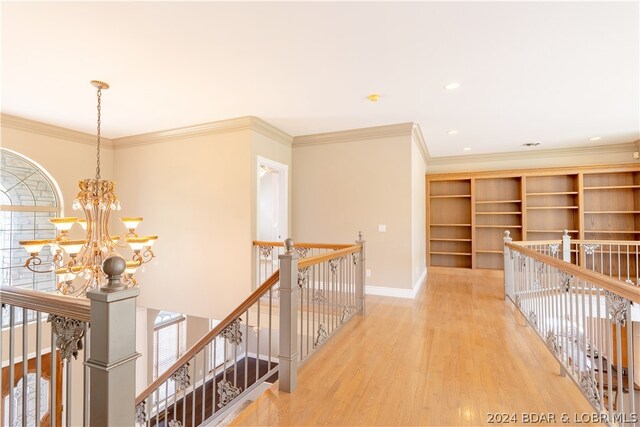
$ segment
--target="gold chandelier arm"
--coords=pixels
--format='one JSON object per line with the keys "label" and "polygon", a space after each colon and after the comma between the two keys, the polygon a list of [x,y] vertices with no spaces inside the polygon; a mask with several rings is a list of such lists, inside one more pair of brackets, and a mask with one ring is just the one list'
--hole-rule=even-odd
{"label": "gold chandelier arm", "polygon": [[133,287],[137,285],[138,283],[133,274],[124,274],[122,279],[122,283],[126,284],[125,285]]}
{"label": "gold chandelier arm", "polygon": [[53,262],[51,263],[54,267],[50,270],[41,270],[34,268],[43,264],[42,259],[36,256],[32,255],[26,261],[24,265],[27,269],[35,273],[50,273],[55,271],[55,265]]}
{"label": "gold chandelier arm", "polygon": [[133,260],[138,262],[141,264],[147,263],[156,257],[155,256],[155,255],[151,249],[147,247],[141,252],[139,251],[135,253],[134,254]]}
{"label": "gold chandelier arm", "polygon": [[61,266],[64,258],[63,259],[62,251],[59,249],[57,249],[55,254],[53,258],[53,265],[56,266]]}

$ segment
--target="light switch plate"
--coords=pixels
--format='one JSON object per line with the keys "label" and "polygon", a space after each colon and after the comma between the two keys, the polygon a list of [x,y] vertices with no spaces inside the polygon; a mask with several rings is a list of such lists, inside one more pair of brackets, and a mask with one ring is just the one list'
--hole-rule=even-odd
{"label": "light switch plate", "polygon": [[381,232],[386,232],[386,224],[379,224],[378,227],[378,231]]}

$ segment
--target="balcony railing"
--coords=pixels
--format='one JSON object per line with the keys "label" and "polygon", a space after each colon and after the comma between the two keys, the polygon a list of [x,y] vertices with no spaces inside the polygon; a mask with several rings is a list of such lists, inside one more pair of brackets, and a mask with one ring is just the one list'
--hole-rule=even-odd
{"label": "balcony railing", "polygon": [[[41,424],[62,425],[63,419],[66,425],[81,423],[89,425],[89,406],[82,407],[82,419],[72,421],[75,395],[86,393],[88,386],[88,368],[81,365],[88,360],[87,344],[90,331],[90,309],[89,300],[66,297],[12,287],[2,286],[0,292],[2,307],[1,327],[0,352],[3,361],[0,388],[3,392],[0,404],[0,424],[8,426]],[[80,375],[76,380],[73,375]]]}
{"label": "balcony railing", "polygon": [[[295,243],[288,239],[285,243],[255,241],[256,276],[260,284],[249,297],[178,359],[176,363],[162,374],[136,398],[136,423],[146,426],[196,426],[215,422],[225,416],[231,408],[263,383],[279,380],[279,390],[290,392],[296,388],[298,365],[306,359],[355,314],[362,314],[364,307],[364,242],[360,234],[359,241],[350,245]],[[219,346],[223,346],[224,361],[219,366],[212,362]],[[176,393],[160,393],[163,388],[168,390],[170,380],[175,384]]]}
{"label": "balcony railing", "polygon": [[598,420],[610,424],[634,424],[638,423],[637,409],[640,403],[640,338],[634,334],[633,322],[640,320],[640,288],[638,284],[638,249],[640,242],[586,241],[571,241],[567,234],[560,241],[528,242],[512,242],[507,231],[504,250],[505,282],[505,294],[515,305],[560,364],[561,374],[570,376],[596,410]]}
{"label": "balcony railing", "polygon": [[[142,393],[135,398],[135,359],[141,355],[135,352],[135,300],[139,291],[135,288],[118,291],[122,272],[113,267],[118,262],[102,265],[109,281],[104,287],[87,292],[88,300],[8,287],[0,287],[0,300],[2,304],[0,351],[3,361],[0,389],[4,392],[0,404],[0,423],[7,426],[46,425],[54,426],[91,425],[197,426],[217,421],[260,384],[279,380],[280,391],[291,392],[296,388],[298,365],[304,361],[354,315],[364,313],[365,260],[364,241],[361,234],[355,244],[294,244],[289,238],[284,244],[275,242],[254,242],[258,262],[257,277],[265,278],[250,296],[184,354]],[[221,364],[216,362],[220,353],[224,356]]]}
{"label": "balcony railing", "polygon": [[108,281],[100,288],[87,291],[87,299],[83,299],[9,287],[0,287],[0,299],[3,311],[7,311],[8,324],[2,323],[0,346],[3,364],[0,385],[2,396],[0,404],[0,418],[3,426],[49,425],[54,426],[88,425],[92,426],[131,425],[134,418],[135,360],[139,355],[135,350],[135,300],[139,292],[138,288],[122,289],[121,276],[125,269],[125,260],[106,259],[102,267]]}

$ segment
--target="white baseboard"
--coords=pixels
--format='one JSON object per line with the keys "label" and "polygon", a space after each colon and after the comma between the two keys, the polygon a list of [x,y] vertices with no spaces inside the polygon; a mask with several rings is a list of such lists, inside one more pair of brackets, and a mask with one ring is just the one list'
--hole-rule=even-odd
{"label": "white baseboard", "polygon": [[425,266],[425,268],[420,276],[414,284],[413,286],[414,296],[414,298],[417,294],[422,285],[425,281],[427,274],[427,269]]}
{"label": "white baseboard", "polygon": [[394,297],[403,298],[413,299],[415,295],[414,294],[413,289],[404,289],[388,287],[376,286],[365,286],[365,293],[368,295],[373,295]]}
{"label": "white baseboard", "polygon": [[422,284],[426,276],[427,272],[426,268],[411,289],[405,289],[392,287],[374,286],[365,286],[365,293],[369,295],[373,295],[394,297],[410,299],[414,299]]}

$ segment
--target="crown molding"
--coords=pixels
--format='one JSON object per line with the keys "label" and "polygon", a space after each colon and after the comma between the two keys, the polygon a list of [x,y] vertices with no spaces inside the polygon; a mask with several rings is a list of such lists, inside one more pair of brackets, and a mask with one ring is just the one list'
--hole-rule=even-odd
{"label": "crown molding", "polygon": [[408,136],[412,134],[414,126],[413,122],[404,123],[364,128],[324,133],[299,136],[293,137],[293,148],[320,144],[348,142],[366,139],[376,139],[400,136]]}
{"label": "crown molding", "polygon": [[430,158],[426,144],[420,127],[418,123],[414,123],[412,130],[412,136],[414,141],[422,156],[426,165],[428,163]]}
{"label": "crown molding", "polygon": [[[69,129],[54,125],[33,120],[15,116],[4,113],[0,113],[0,126],[22,131],[35,133],[46,136],[58,138],[89,145],[96,146],[96,135],[86,133]],[[101,145],[110,148],[114,147],[113,141],[107,138],[101,137]]]}
{"label": "crown molding", "polygon": [[293,138],[287,134],[259,118],[254,116],[245,116],[242,117],[195,125],[159,131],[113,139],[115,149],[119,149],[146,145],[166,141],[232,132],[252,130],[275,140],[291,148]]}
{"label": "crown molding", "polygon": [[188,138],[215,134],[249,130],[251,129],[251,116],[245,116],[237,118],[207,123],[158,131],[136,135],[117,138],[113,139],[115,145],[114,149],[119,149],[146,145],[166,141],[183,139]]}
{"label": "crown molding", "polygon": [[529,159],[534,159],[549,158],[590,154],[596,155],[606,153],[632,153],[635,147],[635,141],[630,143],[612,144],[606,145],[573,147],[532,151],[523,151],[499,153],[454,156],[430,157],[427,162],[427,166],[437,166],[465,163],[473,163],[499,161],[520,160],[525,156]]}
{"label": "crown molding", "polygon": [[252,129],[257,132],[278,142],[288,147],[292,147],[293,141],[294,138],[283,131],[263,120],[258,117],[250,116]]}

